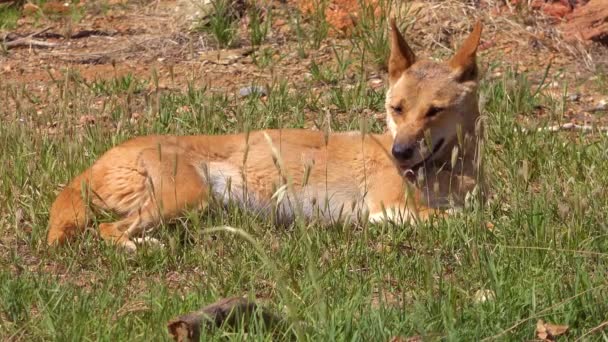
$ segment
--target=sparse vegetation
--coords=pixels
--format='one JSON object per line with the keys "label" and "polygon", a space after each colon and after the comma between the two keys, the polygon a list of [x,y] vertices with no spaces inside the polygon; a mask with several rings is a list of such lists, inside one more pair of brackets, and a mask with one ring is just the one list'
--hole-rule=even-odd
{"label": "sparse vegetation", "polygon": [[[368,54],[372,55],[370,59],[380,67],[385,68],[390,52],[390,47],[388,39],[389,35],[386,29],[390,13],[382,13],[379,11],[389,11],[392,7],[393,1],[389,0],[380,0],[376,3],[370,3],[366,1],[359,1],[359,6],[362,8],[361,15],[354,29],[352,41],[353,46],[356,46],[362,55]],[[405,18],[399,18],[399,24],[401,32],[407,33],[406,26],[407,22]],[[403,5],[399,4],[395,12],[400,12]],[[397,16],[400,13],[395,13],[393,17]]]}
{"label": "sparse vegetation", "polygon": [[269,10],[257,6],[253,6],[248,10],[249,20],[249,31],[250,39],[252,46],[260,46],[265,40],[267,35],[270,30],[270,23],[272,22],[271,13]]}
{"label": "sparse vegetation", "polygon": [[[569,325],[568,339],[607,340],[608,330],[600,328],[608,318],[608,136],[594,132],[523,132],[521,128],[560,120],[566,114],[564,97],[545,96],[545,87],[555,82],[562,93],[568,93],[568,82],[550,69],[543,83],[546,64],[523,73],[483,52],[479,60],[485,72],[481,84],[485,133],[483,153],[491,198],[488,203],[475,205],[452,217],[416,226],[338,224],[329,227],[313,222],[281,227],[233,206],[214,206],[202,213],[194,211],[152,234],[165,243],[165,249],[142,248],[133,256],[102,243],[92,230],[64,248],[50,249],[44,244],[49,207],[60,186],[83,170],[110,147],[135,136],[145,134],[219,134],[253,129],[290,127],[346,130],[383,131],[384,87],[371,88],[369,82],[386,55],[386,17],[364,22],[348,40],[332,37],[322,12],[305,15],[266,14],[266,19],[283,17],[290,31],[280,43],[270,43],[279,34],[257,13],[249,13],[262,21],[240,29],[227,14],[229,1],[215,0],[215,12],[203,32],[226,48],[241,35],[257,47],[254,63],[229,66],[214,63],[203,82],[189,79],[190,74],[152,69],[137,73],[117,73],[118,66],[94,78],[70,68],[49,71],[43,88],[26,76],[0,77],[0,340],[167,340],[166,323],[170,318],[199,308],[224,296],[247,295],[298,323],[286,331],[273,331],[257,324],[255,334],[217,329],[204,337],[209,340],[278,340],[294,334],[305,340],[342,340],[387,341],[396,336],[421,336],[425,341],[534,340],[537,319]],[[268,88],[268,95],[237,96],[239,88],[257,83]],[[605,94],[606,78],[600,75],[591,82]],[[535,118],[534,114],[542,109],[551,113]],[[322,46],[329,41],[342,43],[329,48]],[[237,231],[210,227],[236,226]]]}
{"label": "sparse vegetation", "polygon": [[[197,26],[202,31],[211,34],[220,48],[230,47],[233,43],[237,32],[236,26],[238,17],[232,6],[235,1],[231,0],[211,0],[212,8]],[[257,29],[256,38],[261,38],[261,34],[260,29]],[[259,24],[255,26],[259,27]]]}

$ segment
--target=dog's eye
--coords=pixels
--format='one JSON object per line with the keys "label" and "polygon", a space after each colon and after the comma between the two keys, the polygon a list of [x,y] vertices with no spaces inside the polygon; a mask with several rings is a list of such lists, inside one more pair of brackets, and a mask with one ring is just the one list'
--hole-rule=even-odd
{"label": "dog's eye", "polygon": [[399,106],[391,106],[391,109],[397,114],[402,114],[403,109],[401,105],[397,105]]}
{"label": "dog's eye", "polygon": [[426,114],[426,117],[432,117],[436,115],[440,112],[444,110],[444,108],[441,108],[433,106],[431,107],[430,107]]}

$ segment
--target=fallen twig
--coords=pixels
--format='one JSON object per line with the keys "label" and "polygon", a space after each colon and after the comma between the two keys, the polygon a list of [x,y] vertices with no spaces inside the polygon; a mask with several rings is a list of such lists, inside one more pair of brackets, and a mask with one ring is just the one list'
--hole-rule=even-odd
{"label": "fallen twig", "polygon": [[23,38],[32,38],[40,35],[52,29],[53,27],[54,26],[49,26],[26,36]]}
{"label": "fallen twig", "polygon": [[56,46],[59,44],[35,39],[33,38],[63,38],[78,39],[93,36],[110,36],[113,34],[99,30],[82,30],[67,36],[51,32],[47,32],[53,27],[46,27],[46,28],[23,37],[21,37],[13,33],[6,34],[2,37],[4,49],[8,49],[25,46],[29,47],[33,46],[36,47],[51,48]]}
{"label": "fallen twig", "polygon": [[36,47],[51,48],[57,46],[57,44],[55,43],[46,42],[29,38],[22,38],[14,41],[9,41],[11,42],[4,43],[4,48],[8,49],[25,46],[30,47]]}
{"label": "fallen twig", "polygon": [[49,30],[53,27],[47,27],[39,31],[33,33],[24,37],[18,38],[4,43],[3,45],[5,49],[9,49],[17,47],[26,46],[32,46],[49,48],[54,47],[58,44],[33,39],[33,37],[40,35]]}
{"label": "fallen twig", "polygon": [[529,317],[520,320],[515,323],[511,326],[497,334],[483,339],[482,338],[481,342],[497,340],[504,335],[514,330],[521,325],[531,320],[537,319],[540,316],[552,311],[552,310],[569,302],[577,298],[599,289],[606,288],[607,286],[606,284],[602,284],[574,295],[559,302],[534,314]]}
{"label": "fallen twig", "polygon": [[73,39],[78,39],[85,38],[93,36],[112,36],[116,33],[93,29],[91,30],[83,30],[67,35],[60,34],[55,32],[48,32],[49,28],[47,28],[42,31],[37,32],[23,37],[11,32],[4,34],[0,37],[1,40],[4,40],[9,42],[25,38],[62,39],[68,38]]}
{"label": "fallen twig", "polygon": [[608,257],[608,253],[597,252],[593,251],[579,250],[568,249],[556,248],[545,247],[531,246],[519,246],[503,245],[489,244],[485,244],[486,246],[494,248],[497,247],[509,249],[530,250],[537,250],[551,252],[556,252],[571,253],[581,255],[597,257]]}
{"label": "fallen twig", "polygon": [[582,340],[587,336],[595,333],[602,330],[607,327],[608,327],[608,321],[604,321],[606,322],[603,322],[597,326],[586,332],[581,336],[574,341],[577,342]]}

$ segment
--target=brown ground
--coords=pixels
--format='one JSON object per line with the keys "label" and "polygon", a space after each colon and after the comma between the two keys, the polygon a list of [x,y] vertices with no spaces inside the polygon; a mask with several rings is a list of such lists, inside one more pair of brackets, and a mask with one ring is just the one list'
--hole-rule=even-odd
{"label": "brown ground", "polygon": [[[305,84],[302,80],[308,74],[311,60],[320,63],[333,61],[332,44],[347,47],[351,45],[347,36],[356,22],[358,5],[356,0],[331,1],[325,12],[329,22],[337,28],[318,50],[308,50],[308,58],[297,58],[295,37],[290,14],[301,8],[306,19],[312,7],[309,1],[257,1],[258,5],[271,10],[273,23],[271,32],[263,48],[273,50],[272,67],[261,68],[252,63],[252,51],[247,38],[242,38],[235,49],[216,52],[213,37],[191,29],[200,9],[190,0],[133,1],[111,0],[106,3],[84,2],[66,7],[62,3],[48,2],[39,9],[26,4],[23,12],[30,13],[19,20],[18,28],[9,34],[23,36],[44,30],[36,39],[57,44],[54,48],[22,47],[12,49],[0,56],[0,77],[9,83],[21,84],[34,93],[47,91],[52,78],[61,79],[68,69],[75,70],[87,81],[130,73],[139,78],[150,80],[153,69],[158,73],[160,89],[184,89],[189,82],[199,85],[206,84],[212,91],[235,93],[244,85],[269,83],[275,77],[288,80],[294,89]],[[602,89],[598,74],[608,69],[608,53],[605,45],[581,41],[562,34],[569,18],[575,16],[579,9],[589,5],[584,1],[575,1],[577,6],[564,10],[564,1],[534,2],[530,8],[521,1],[451,1],[405,1],[409,11],[408,21],[415,22],[406,35],[422,55],[446,56],[470,28],[474,17],[481,18],[485,25],[481,49],[482,61],[491,77],[500,77],[508,68],[529,73],[533,82],[540,82],[548,61],[552,63],[548,78],[555,81],[546,91],[549,96],[560,96],[567,81],[572,101],[568,105],[568,111],[576,121],[594,122],[603,117],[588,112],[607,99],[608,91]],[[240,22],[241,37],[246,37],[246,15]],[[378,81],[374,80],[375,66],[370,66],[371,86],[378,87]],[[319,85],[319,92],[323,91],[324,85]],[[592,0],[599,3],[607,0]]]}
{"label": "brown ground", "polygon": [[[161,87],[184,88],[188,81],[207,84],[212,90],[234,92],[244,85],[268,82],[275,75],[279,75],[297,86],[308,71],[310,60],[331,60],[333,51],[327,48],[309,52],[309,57],[302,62],[295,57],[294,38],[288,15],[296,4],[276,1],[265,5],[272,8],[274,24],[266,46],[276,50],[275,62],[270,72],[259,68],[252,63],[247,41],[243,38],[240,49],[226,52],[228,58],[217,60],[217,56],[210,52],[214,44],[209,36],[190,30],[198,9],[188,0],[161,0],[153,2],[109,1],[107,10],[101,10],[99,4],[83,3],[73,6],[83,14],[80,20],[74,22],[66,9],[62,15],[62,4],[47,3],[40,11],[47,13],[41,17],[31,15],[21,18],[16,34],[25,35],[50,28],[39,36],[41,40],[58,44],[53,48],[17,48],[0,57],[0,76],[9,82],[22,83],[33,91],[45,89],[52,77],[61,78],[62,72],[69,68],[78,71],[87,81],[130,73],[149,80],[153,68],[158,72]],[[539,80],[548,61],[552,61],[552,72],[561,72],[560,80],[569,81],[572,91],[580,94],[581,107],[574,105],[577,114],[583,109],[595,107],[602,99],[601,89],[594,89],[593,76],[608,63],[608,55],[605,48],[576,41],[566,43],[561,33],[560,19],[547,15],[550,11],[533,10],[511,1],[508,5],[486,1],[470,5],[463,1],[430,1],[411,3],[410,13],[416,13],[417,21],[407,34],[414,45],[425,50],[445,55],[469,28],[472,23],[463,17],[481,17],[486,25],[482,46],[483,62],[499,65],[492,69],[493,76],[500,76],[507,67],[529,72]],[[326,9],[328,20],[341,30],[327,41],[326,47],[333,43],[345,45],[344,32],[353,21],[339,11],[354,12],[358,6],[337,0]],[[306,11],[311,9],[310,3],[299,1],[296,6]],[[81,38],[63,39],[81,33],[86,35]],[[561,91],[561,84],[556,84],[556,91]],[[87,35],[85,30],[93,31],[94,35]]]}

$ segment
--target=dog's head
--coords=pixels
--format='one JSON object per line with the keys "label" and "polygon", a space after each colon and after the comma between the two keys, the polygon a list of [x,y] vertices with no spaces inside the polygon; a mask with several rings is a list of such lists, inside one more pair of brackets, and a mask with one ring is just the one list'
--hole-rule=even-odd
{"label": "dog's head", "polygon": [[482,29],[481,23],[477,23],[472,32],[452,58],[444,62],[438,62],[427,60],[418,60],[392,20],[391,25],[391,53],[388,64],[389,72],[389,87],[386,98],[387,126],[393,136],[392,155],[402,169],[415,169],[427,162],[446,155],[457,142],[459,135],[474,129],[475,121],[479,115],[477,100],[477,85],[478,69],[476,63],[476,52]]}

